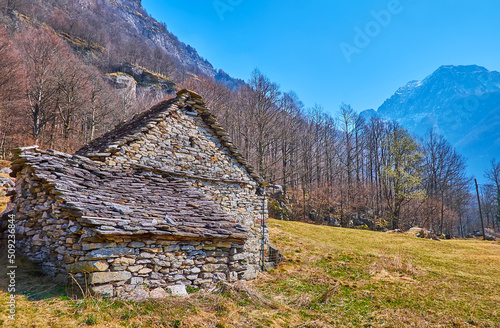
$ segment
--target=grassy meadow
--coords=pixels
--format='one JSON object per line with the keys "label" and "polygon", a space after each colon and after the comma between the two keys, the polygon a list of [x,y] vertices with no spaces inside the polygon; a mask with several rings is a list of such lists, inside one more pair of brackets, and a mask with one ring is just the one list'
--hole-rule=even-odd
{"label": "grassy meadow", "polygon": [[252,282],[220,285],[210,291],[193,291],[188,297],[146,301],[142,303],[94,298],[74,299],[78,291],[77,286],[64,287],[55,285],[49,278],[40,274],[32,264],[19,257],[16,282],[18,290],[16,321],[7,319],[7,305],[6,252],[3,248],[0,267],[0,326],[5,327],[268,327],[500,327],[500,243],[475,240],[454,240],[436,241],[419,239],[408,234],[385,233],[310,225],[302,223],[270,220],[271,241],[283,252],[285,259],[278,269],[260,274],[259,278]]}

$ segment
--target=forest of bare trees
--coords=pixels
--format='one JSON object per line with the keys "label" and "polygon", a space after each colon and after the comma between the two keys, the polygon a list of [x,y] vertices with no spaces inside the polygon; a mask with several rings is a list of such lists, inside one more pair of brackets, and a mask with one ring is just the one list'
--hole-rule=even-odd
{"label": "forest of bare trees", "polygon": [[[294,92],[282,93],[277,86],[256,69],[245,87],[234,93],[210,79],[185,80],[184,86],[200,91],[233,137],[235,142],[267,181],[282,186],[286,196],[283,204],[276,203],[278,214],[293,219],[310,220],[320,223],[338,222],[342,226],[366,226],[373,228],[407,229],[415,225],[432,230],[439,235],[465,236],[478,229],[477,206],[471,194],[471,178],[466,175],[466,159],[457,153],[445,138],[431,130],[422,138],[415,137],[395,122],[387,122],[377,119],[364,120],[349,105],[342,105],[337,117],[333,117],[318,106],[306,110]],[[483,196],[488,228],[499,231],[499,217],[492,212],[498,210],[498,187],[493,194],[491,186],[483,186]],[[500,165],[495,163],[494,169],[487,174],[491,181],[499,181]]]}
{"label": "forest of bare trees", "polygon": [[69,151],[108,129],[120,119],[118,102],[113,99],[113,91],[104,81],[100,72],[93,66],[85,65],[61,39],[44,29],[28,29],[10,39],[6,37],[7,31],[0,31],[0,41],[4,46],[2,50],[7,56],[2,56],[3,68],[9,70],[9,83],[1,87],[2,103],[0,115],[1,133],[0,151],[5,157],[7,151],[16,145],[37,144],[43,147],[59,149]]}
{"label": "forest of bare trees", "polygon": [[[142,95],[127,100],[102,77],[117,65],[124,62],[144,66],[153,71],[167,76],[181,88],[190,88],[201,94],[242,153],[269,183],[283,186],[283,195],[270,203],[275,216],[285,219],[312,221],[316,223],[375,229],[407,229],[416,225],[441,235],[466,237],[478,229],[477,206],[471,193],[471,178],[466,175],[466,159],[459,155],[443,136],[431,131],[421,138],[415,137],[395,122],[388,122],[372,118],[366,121],[349,105],[343,104],[335,118],[320,106],[306,109],[294,92],[281,92],[279,86],[255,69],[247,83],[235,90],[200,73],[182,66],[161,49],[143,42],[137,37],[110,31],[120,25],[103,9],[103,17],[82,13],[72,0],[66,7],[74,5],[73,11],[36,11],[30,1],[13,0],[0,2],[5,13],[13,8],[30,16],[32,21],[26,25],[0,29],[0,158],[10,158],[9,150],[18,146],[37,144],[41,147],[71,152],[137,113],[149,108],[153,99]],[[490,183],[480,189],[486,228],[500,232],[500,163],[493,161],[490,170],[484,174]],[[76,49],[60,35],[69,35],[100,51]],[[109,25],[104,24],[101,19],[108,19]]]}

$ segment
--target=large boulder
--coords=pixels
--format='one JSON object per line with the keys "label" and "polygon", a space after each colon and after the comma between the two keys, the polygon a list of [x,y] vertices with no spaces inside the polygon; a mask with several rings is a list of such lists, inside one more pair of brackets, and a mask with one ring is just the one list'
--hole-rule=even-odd
{"label": "large boulder", "polygon": [[264,188],[267,196],[274,199],[281,200],[284,195],[284,191],[282,186],[278,185],[270,185]]}
{"label": "large boulder", "polygon": [[110,73],[105,75],[105,79],[111,86],[119,91],[124,97],[126,99],[131,101],[136,99],[137,87],[137,83],[135,79],[130,75],[120,72]]}
{"label": "large boulder", "polygon": [[124,63],[116,67],[116,71],[122,72],[132,77],[136,81],[138,86],[143,92],[154,93],[159,93],[164,95],[175,91],[175,83],[167,77],[157,73],[151,71],[146,68],[136,65],[128,63]]}
{"label": "large boulder", "polygon": [[410,234],[411,233],[414,233],[416,237],[421,238],[433,240],[440,241],[440,240],[436,234],[434,232],[417,227],[413,227],[409,229]]}

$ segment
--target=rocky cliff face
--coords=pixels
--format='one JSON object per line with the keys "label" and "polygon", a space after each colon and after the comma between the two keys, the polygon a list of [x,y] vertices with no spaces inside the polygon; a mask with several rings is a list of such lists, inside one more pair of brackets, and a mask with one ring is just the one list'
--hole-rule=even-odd
{"label": "rocky cliff face", "polygon": [[134,32],[142,35],[156,45],[164,49],[172,56],[178,60],[184,65],[196,67],[205,74],[212,77],[215,76],[216,72],[212,65],[207,61],[199,56],[195,49],[181,42],[162,25],[148,15],[143,8],[140,0],[120,0],[116,1],[110,1],[110,4],[116,8],[116,12],[122,16],[124,20],[128,22],[130,29]]}
{"label": "rocky cliff face", "polygon": [[159,47],[164,50],[172,57],[195,73],[199,73],[216,79],[230,87],[235,88],[245,83],[241,80],[232,78],[226,74],[222,74],[218,71],[205,59],[200,56],[194,48],[178,40],[178,38],[167,30],[165,25],[160,23],[150,16],[143,8],[140,0],[79,0],[82,5],[87,7],[91,10],[96,10],[98,2],[103,4],[110,9],[111,7],[114,14],[119,16],[126,24],[129,34],[143,36],[149,43]]}
{"label": "rocky cliff face", "polygon": [[434,129],[445,136],[450,142],[456,146],[458,151],[467,157],[471,173],[481,179],[484,171],[488,166],[489,158],[500,157],[500,72],[490,71],[483,67],[472,65],[469,66],[443,66],[421,81],[412,81],[402,87],[379,107],[377,111],[365,111],[362,115],[366,117],[377,116],[386,119],[396,120],[411,131],[419,135],[423,135],[430,129]]}

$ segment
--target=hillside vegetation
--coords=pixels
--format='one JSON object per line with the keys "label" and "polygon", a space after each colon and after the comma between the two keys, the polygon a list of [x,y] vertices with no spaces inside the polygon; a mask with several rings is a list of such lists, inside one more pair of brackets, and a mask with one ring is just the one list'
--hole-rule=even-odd
{"label": "hillside vegetation", "polygon": [[[286,92],[259,70],[250,73],[247,83],[216,70],[191,47],[179,40],[144,10],[140,0],[80,0],[66,1],[0,0],[0,112],[0,159],[10,159],[12,148],[37,144],[41,148],[73,153],[87,143],[146,110],[163,99],[171,98],[175,90],[186,88],[199,93],[243,156],[266,182],[282,186],[282,196],[275,205],[279,217],[345,227],[367,227],[373,230],[406,229],[417,226],[447,237],[463,237],[476,235],[481,228],[471,177],[467,173],[468,162],[444,136],[431,131],[418,138],[398,123],[358,114],[356,109],[344,103],[336,114],[337,108],[324,108],[318,105],[308,109],[293,91]],[[487,164],[487,184],[479,189],[486,228],[492,231],[491,238],[500,233],[500,164],[495,161]],[[459,82],[449,83],[448,74],[436,74],[429,85],[430,91],[421,95],[434,95],[441,85],[462,86]],[[472,91],[489,73],[466,75]],[[462,87],[449,89],[451,95]],[[496,88],[485,90],[480,91],[496,92]]]}
{"label": "hillside vegetation", "polygon": [[69,288],[55,287],[48,278],[39,275],[29,263],[19,260],[20,275],[17,282],[21,294],[18,298],[17,318],[15,323],[7,321],[5,305],[8,297],[3,279],[0,294],[0,325],[11,327],[243,327],[397,327],[405,326],[432,327],[500,327],[500,243],[474,240],[456,240],[436,241],[419,239],[407,234],[396,234],[309,225],[304,223],[270,220],[271,240],[284,252],[285,260],[278,269],[261,274],[257,280],[248,283],[222,284],[210,292],[194,291],[187,298],[172,298],[141,303],[95,299],[88,297],[82,300],[71,299],[78,287]]}

